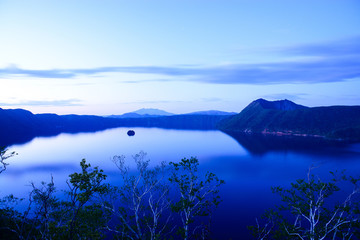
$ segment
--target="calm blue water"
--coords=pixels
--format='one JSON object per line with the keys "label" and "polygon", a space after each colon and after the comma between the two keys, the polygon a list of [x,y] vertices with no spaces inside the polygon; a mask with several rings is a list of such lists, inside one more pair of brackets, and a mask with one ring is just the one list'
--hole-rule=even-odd
{"label": "calm blue water", "polygon": [[34,182],[49,181],[52,174],[57,189],[66,189],[65,181],[69,174],[80,170],[79,161],[84,158],[94,166],[99,166],[109,177],[109,181],[116,183],[119,179],[118,171],[111,160],[114,155],[125,155],[131,167],[132,163],[132,155],[144,150],[154,166],[162,161],[178,161],[185,157],[196,156],[199,160],[201,170],[214,172],[227,183],[221,188],[222,202],[213,214],[213,233],[217,239],[246,239],[250,237],[245,226],[255,224],[255,217],[259,217],[266,209],[272,207],[279,201],[278,197],[271,193],[270,186],[289,186],[294,180],[305,177],[309,167],[313,165],[320,166],[313,172],[325,178],[329,171],[346,169],[350,175],[360,175],[360,144],[337,146],[323,146],[316,142],[306,145],[303,141],[291,143],[286,139],[281,144],[271,139],[267,142],[262,139],[240,139],[236,140],[228,135],[219,131],[202,131],[170,130],[154,128],[134,128],[136,134],[133,138],[126,135],[128,128],[119,128],[93,133],[63,134],[48,138],[37,138],[23,145],[14,145],[9,147],[9,151],[16,151],[18,155],[7,160],[10,164],[7,171],[0,175],[1,186],[0,196],[12,193],[19,197],[26,197],[30,190],[29,183]]}

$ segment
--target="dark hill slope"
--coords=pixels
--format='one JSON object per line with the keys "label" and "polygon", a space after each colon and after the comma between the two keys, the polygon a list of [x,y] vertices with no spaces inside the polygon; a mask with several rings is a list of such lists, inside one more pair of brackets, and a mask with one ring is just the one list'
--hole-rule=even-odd
{"label": "dark hill slope", "polygon": [[101,117],[95,116],[67,115],[61,116],[54,114],[34,114],[29,111],[21,109],[9,109],[5,110],[0,108],[0,146],[3,146],[18,143],[23,143],[29,141],[35,137],[40,136],[52,136],[64,132],[72,133],[73,132],[86,132],[102,130],[108,128],[115,127],[119,125],[114,119],[108,119]]}
{"label": "dark hill slope", "polygon": [[[36,133],[36,129],[39,127],[39,123],[36,121],[35,117],[31,112],[24,110],[20,109],[16,109],[4,110],[0,108],[0,146],[4,146],[8,144],[8,142],[25,142],[33,138]],[[25,117],[28,121],[23,121]]]}
{"label": "dark hill slope", "polygon": [[272,102],[260,99],[251,103],[241,112],[234,116],[224,120],[219,124],[219,128],[225,132],[274,134],[279,135],[319,136],[331,139],[337,139],[355,141],[360,141],[360,106],[342,106],[320,107],[308,108],[291,102],[287,100]]}

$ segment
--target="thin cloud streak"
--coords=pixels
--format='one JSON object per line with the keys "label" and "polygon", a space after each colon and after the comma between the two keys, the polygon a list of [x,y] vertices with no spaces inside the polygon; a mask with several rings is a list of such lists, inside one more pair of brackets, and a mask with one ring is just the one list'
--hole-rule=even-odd
{"label": "thin cloud streak", "polygon": [[82,106],[81,101],[82,100],[76,99],[70,99],[66,100],[61,100],[43,101],[32,101],[34,100],[29,101],[25,101],[14,103],[0,103],[0,106]]}
{"label": "thin cloud streak", "polygon": [[323,44],[316,44],[306,45],[288,48],[282,50],[282,52],[289,54],[304,55],[315,56],[319,56],[334,57],[354,55],[355,56],[359,56],[360,52],[360,36],[359,36],[348,39],[344,39]]}
{"label": "thin cloud streak", "polygon": [[[4,77],[12,75],[24,75],[29,77],[48,78],[57,78],[70,79],[82,75],[93,75],[107,73],[153,74],[163,76],[170,76],[173,78],[166,81],[174,81],[174,76],[176,81],[191,81],[216,84],[253,84],[258,85],[281,84],[305,84],[331,82],[339,82],[360,77],[360,37],[324,44],[322,45],[318,44],[282,49],[280,53],[294,57],[300,57],[301,60],[296,60],[271,63],[247,64],[231,64],[219,66],[203,67],[197,65],[191,66],[168,67],[162,66],[143,66],[121,67],[104,67],[88,69],[69,69],[35,70],[23,69],[13,66],[6,68],[0,69],[0,77]],[[149,81],[147,80],[134,81],[136,82]],[[162,81],[166,80],[162,77]]]}

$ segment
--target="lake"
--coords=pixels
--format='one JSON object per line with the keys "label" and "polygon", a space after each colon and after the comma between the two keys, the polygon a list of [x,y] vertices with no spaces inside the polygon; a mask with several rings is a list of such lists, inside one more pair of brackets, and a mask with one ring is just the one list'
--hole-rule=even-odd
{"label": "lake", "polygon": [[113,155],[125,155],[130,166],[134,166],[131,156],[141,151],[145,151],[153,166],[163,161],[176,161],[193,156],[199,159],[201,171],[212,171],[227,183],[221,187],[220,193],[223,201],[215,211],[212,217],[213,233],[217,239],[246,239],[250,236],[245,226],[255,224],[255,217],[259,217],[264,211],[279,202],[279,198],[271,192],[271,186],[289,186],[294,180],[305,177],[310,166],[319,166],[313,172],[324,179],[329,176],[328,172],[338,170],[346,169],[349,175],[360,175],[360,144],[325,144],[317,140],[282,138],[247,137],[231,136],[219,131],[176,130],[153,128],[133,128],[136,134],[132,138],[127,135],[128,128],[117,128],[93,133],[63,134],[52,137],[38,137],[25,144],[8,146],[9,151],[16,151],[18,155],[8,159],[8,169],[0,175],[2,186],[0,194],[4,196],[11,193],[19,197],[26,197],[31,188],[28,186],[31,181],[37,184],[42,181],[49,182],[52,174],[57,189],[66,189],[65,181],[69,174],[80,170],[79,163],[84,157],[92,166],[99,166],[109,177],[109,182],[117,182],[119,178],[118,170],[112,161]]}

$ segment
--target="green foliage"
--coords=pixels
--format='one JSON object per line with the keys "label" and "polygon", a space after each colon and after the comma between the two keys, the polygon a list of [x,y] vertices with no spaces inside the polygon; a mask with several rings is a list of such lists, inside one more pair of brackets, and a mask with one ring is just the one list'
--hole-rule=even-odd
{"label": "green foliage", "polygon": [[90,164],[86,164],[86,160],[84,159],[79,163],[82,169],[82,173],[74,173],[69,175],[70,179],[70,184],[68,184],[70,190],[68,193],[71,198],[71,201],[75,204],[83,205],[90,200],[91,196],[97,193],[101,194],[106,193],[107,189],[107,185],[101,184],[107,177],[104,173],[103,175],[103,170],[99,170],[97,166],[94,169],[90,170],[91,166]]}
{"label": "green foliage", "polygon": [[189,239],[189,230],[190,224],[194,222],[196,216],[208,216],[211,212],[212,208],[217,206],[220,203],[219,188],[225,182],[219,179],[214,173],[207,172],[203,179],[198,173],[198,167],[199,163],[197,158],[191,157],[190,159],[184,158],[178,163],[170,162],[172,169],[172,173],[169,180],[175,187],[180,194],[178,202],[173,202],[171,206],[173,211],[179,214],[182,221],[183,226],[180,232],[185,239]]}
{"label": "green foliage", "polygon": [[100,210],[98,204],[84,206],[97,194],[105,194],[109,190],[109,186],[103,183],[107,176],[103,174],[103,170],[100,170],[96,167],[92,169],[90,164],[87,164],[84,158],[80,163],[81,169],[81,173],[74,173],[69,175],[70,179],[68,182],[69,191],[67,193],[71,200],[62,204],[67,208],[69,213],[68,227],[67,236],[71,239],[75,239],[88,238],[97,239],[101,238],[101,235],[98,230],[104,227],[104,218],[101,217]]}
{"label": "green foliage", "polygon": [[4,238],[9,239],[21,239],[28,235],[32,230],[32,221],[27,218],[28,213],[28,209],[23,212],[23,213],[17,210],[17,206],[25,200],[16,197],[11,195],[5,197],[0,201],[1,205],[0,214],[0,233]]}
{"label": "green foliage", "polygon": [[[220,203],[219,186],[225,183],[212,173],[206,173],[205,177],[200,177],[198,171],[198,162],[197,158],[183,159],[178,163],[162,163],[158,166],[150,168],[143,151],[133,156],[136,164],[136,171],[130,171],[123,156],[114,156],[114,162],[120,171],[123,181],[122,186],[114,187],[104,183],[107,177],[97,166],[93,168],[83,159],[80,163],[81,170],[70,175],[67,181],[68,189],[66,193],[67,198],[61,201],[56,195],[57,193],[52,176],[50,183],[42,182],[38,185],[31,183],[32,190],[29,194],[28,204],[22,212],[17,207],[19,203],[25,204],[25,199],[19,199],[11,195],[4,198],[0,201],[0,234],[2,238],[11,239],[51,239],[55,240],[76,239],[104,239],[109,230],[113,239],[169,239],[177,227],[185,239],[190,239],[189,227],[194,224],[195,217],[210,216],[212,209]],[[208,230],[207,226],[198,226],[193,229],[191,237],[197,235],[203,238],[207,237]],[[172,212],[178,213],[183,223],[183,227],[175,226],[172,221],[174,216]],[[172,201],[169,196],[170,189],[175,186],[177,201]],[[4,150],[1,156],[7,157]],[[195,228],[201,230],[196,232]]]}
{"label": "green foliage", "polygon": [[[253,234],[258,239],[285,239],[283,238],[296,239],[352,239],[360,230],[359,226],[360,222],[359,199],[360,188],[359,184],[360,178],[348,177],[342,172],[341,174],[330,172],[333,179],[325,182],[309,172],[306,179],[300,179],[293,183],[291,183],[291,187],[287,189],[280,187],[276,187],[272,188],[273,192],[279,195],[283,203],[279,207],[277,211],[268,211],[263,217],[263,224],[249,227]],[[334,196],[336,193],[343,194],[339,186],[344,186],[345,182],[352,186],[352,191],[343,197],[343,201],[334,203]]]}
{"label": "green foliage", "polygon": [[105,227],[108,216],[99,203],[91,203],[94,199],[95,195],[100,195],[108,191],[108,186],[102,182],[106,179],[106,175],[96,167],[92,169],[90,165],[83,159],[80,164],[81,168],[81,172],[71,174],[68,183],[69,188],[68,195],[68,200],[61,201],[55,196],[56,188],[52,177],[50,183],[41,182],[40,187],[31,182],[32,190],[29,195],[27,210],[22,212],[18,211],[16,207],[19,202],[23,202],[25,199],[19,199],[11,195],[2,200],[2,207],[0,210],[0,233],[8,239],[102,239],[104,236],[101,229]]}

